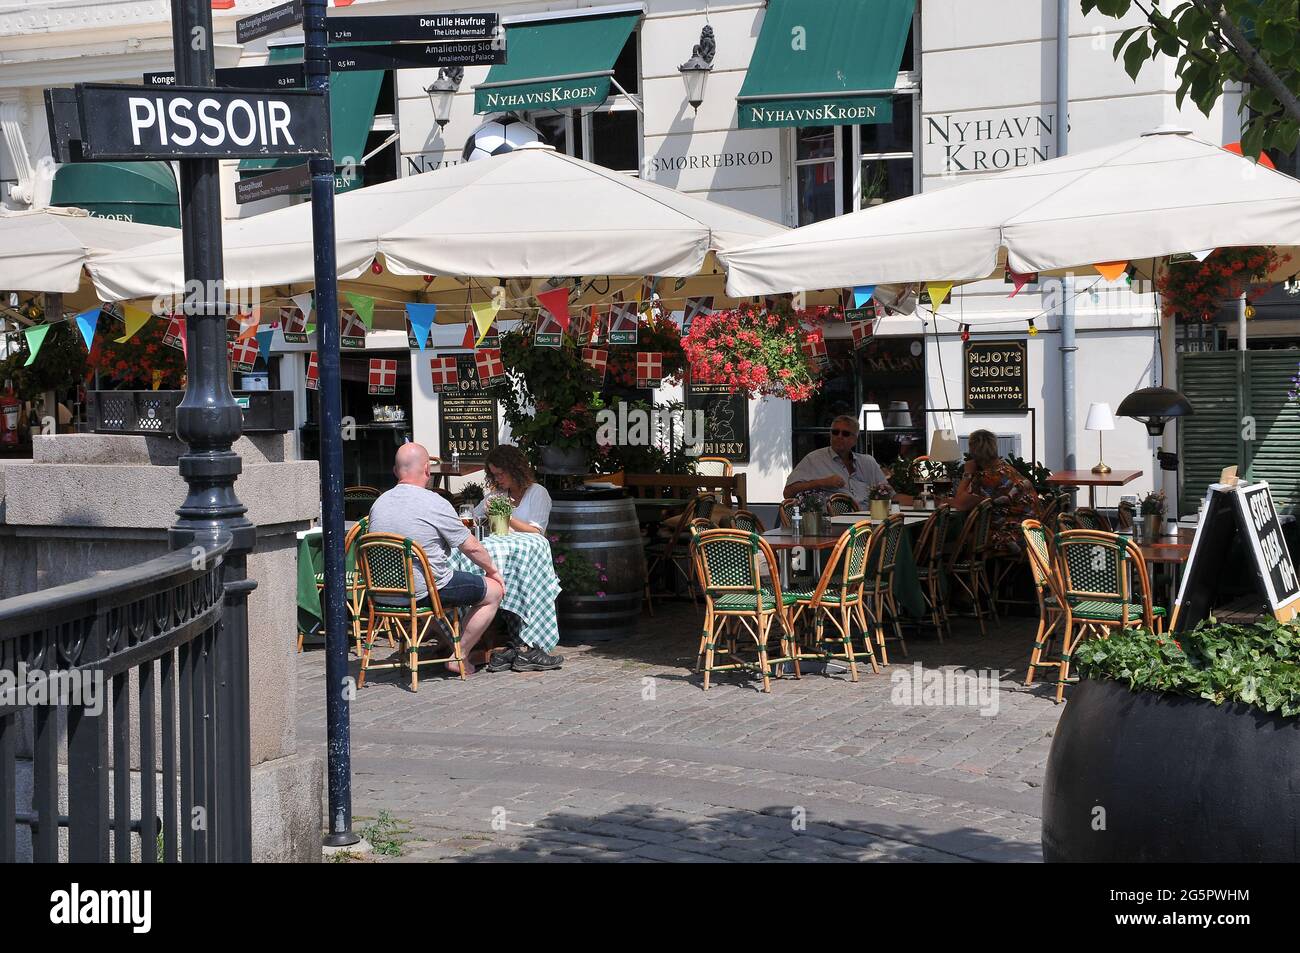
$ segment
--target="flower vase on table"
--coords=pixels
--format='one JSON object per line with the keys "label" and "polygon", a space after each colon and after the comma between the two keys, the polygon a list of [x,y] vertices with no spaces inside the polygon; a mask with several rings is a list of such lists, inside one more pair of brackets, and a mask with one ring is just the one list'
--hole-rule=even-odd
{"label": "flower vase on table", "polygon": [[869,494],[869,511],[872,521],[884,522],[889,516],[890,505],[894,492],[892,485],[886,482],[882,482],[871,487]]}
{"label": "flower vase on table", "polygon": [[821,515],[819,511],[812,509],[802,511],[802,531],[804,535],[813,536],[821,535]]}
{"label": "flower vase on table", "polygon": [[509,499],[504,496],[494,496],[489,501],[486,509],[486,513],[492,535],[508,535],[510,531],[509,521],[513,512],[513,507]]}
{"label": "flower vase on table", "polygon": [[878,521],[883,522],[888,518],[890,504],[888,499],[873,499],[869,501],[869,511],[872,521]]}

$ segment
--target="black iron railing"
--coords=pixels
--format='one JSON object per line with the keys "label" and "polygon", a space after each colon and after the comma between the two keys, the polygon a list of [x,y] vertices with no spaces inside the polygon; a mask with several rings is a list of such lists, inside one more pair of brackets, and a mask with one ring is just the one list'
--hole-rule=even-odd
{"label": "black iron railing", "polygon": [[[103,862],[246,861],[250,859],[249,719],[243,582],[225,583],[227,538],[214,547],[182,549],[137,566],[0,602],[0,860]],[[45,684],[42,697],[18,689]]]}

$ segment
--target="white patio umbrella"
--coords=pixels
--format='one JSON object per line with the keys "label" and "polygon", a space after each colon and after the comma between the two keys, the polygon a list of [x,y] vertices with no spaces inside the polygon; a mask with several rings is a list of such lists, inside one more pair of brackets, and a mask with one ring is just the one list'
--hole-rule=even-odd
{"label": "white patio umbrella", "polygon": [[[926,193],[766,238],[740,249],[723,250],[719,256],[728,271],[727,292],[736,297],[795,291],[928,281],[962,282],[1000,276],[1003,263],[1017,274],[1081,271],[1096,263],[1128,261],[1150,276],[1163,256],[1230,246],[1300,246],[1300,182],[1179,130],[1161,129],[1140,137]],[[1285,272],[1300,270],[1298,255]]]}
{"label": "white patio umbrella", "polygon": [[179,233],[175,229],[93,217],[81,208],[46,208],[37,210],[0,213],[0,290],[73,294],[80,286],[83,266],[93,259],[115,251],[148,245]]}
{"label": "white patio umbrella", "polygon": [[[369,286],[419,288],[419,276],[538,278],[554,276],[695,276],[705,270],[709,254],[788,230],[763,219],[542,148],[528,148],[362,189],[338,196],[336,225],[338,272],[341,279],[363,278]],[[265,288],[309,284],[314,280],[310,205],[304,204],[223,225],[225,280],[232,286]],[[111,301],[178,293],[182,285],[182,250],[177,238],[95,261],[90,270],[102,300]],[[370,277],[366,271],[377,258],[398,281]]]}

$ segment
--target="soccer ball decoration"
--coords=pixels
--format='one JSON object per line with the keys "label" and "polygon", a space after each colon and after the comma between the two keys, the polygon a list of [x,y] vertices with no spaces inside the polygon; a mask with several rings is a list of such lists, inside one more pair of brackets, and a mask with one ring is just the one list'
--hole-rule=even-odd
{"label": "soccer ball decoration", "polygon": [[544,141],[537,129],[512,114],[509,114],[489,120],[482,125],[467,139],[462,155],[463,161],[469,162],[504,154],[515,150],[527,144]]}

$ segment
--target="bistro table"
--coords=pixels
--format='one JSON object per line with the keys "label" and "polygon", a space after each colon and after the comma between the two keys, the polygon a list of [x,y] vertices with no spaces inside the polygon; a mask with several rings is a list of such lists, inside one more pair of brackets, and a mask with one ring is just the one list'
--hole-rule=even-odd
{"label": "bistro table", "polygon": [[484,468],[479,464],[462,463],[458,466],[443,462],[435,463],[430,462],[428,469],[428,474],[432,479],[432,485],[446,487],[446,479],[451,476],[466,476],[481,472]]}
{"label": "bistro table", "polygon": [[[511,633],[529,645],[551,652],[559,642],[556,600],[562,590],[555,572],[550,545],[545,534],[512,531],[504,535],[488,535],[482,541],[502,575],[507,589],[500,608],[509,613],[505,618]],[[460,550],[451,552],[450,563],[452,569],[482,575],[484,570],[471,562]]]}
{"label": "bistro table", "polygon": [[1074,487],[1085,486],[1089,487],[1089,506],[1096,509],[1096,487],[1101,486],[1117,487],[1125,485],[1143,475],[1143,470],[1114,470],[1105,474],[1094,473],[1090,470],[1067,470],[1054,473],[1047,479],[1047,483],[1064,487]]}
{"label": "bistro table", "polygon": [[1165,565],[1170,566],[1170,597],[1167,607],[1171,612],[1176,600],[1182,569],[1189,559],[1195,534],[1195,528],[1179,527],[1176,534],[1161,536],[1152,542],[1144,542],[1137,544],[1145,561],[1150,564]]}

